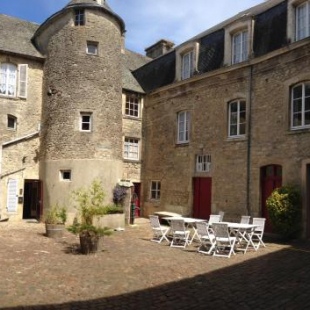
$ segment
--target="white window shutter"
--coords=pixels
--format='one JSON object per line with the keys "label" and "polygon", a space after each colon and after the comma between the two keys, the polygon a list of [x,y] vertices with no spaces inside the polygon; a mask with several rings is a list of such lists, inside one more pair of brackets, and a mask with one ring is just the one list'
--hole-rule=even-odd
{"label": "white window shutter", "polygon": [[28,65],[26,64],[21,64],[19,65],[19,69],[18,90],[18,96],[22,98],[27,98],[27,88],[28,70]]}
{"label": "white window shutter", "polygon": [[8,180],[7,193],[7,211],[10,212],[17,212],[18,197],[17,193],[18,189],[18,183],[17,179],[10,179]]}

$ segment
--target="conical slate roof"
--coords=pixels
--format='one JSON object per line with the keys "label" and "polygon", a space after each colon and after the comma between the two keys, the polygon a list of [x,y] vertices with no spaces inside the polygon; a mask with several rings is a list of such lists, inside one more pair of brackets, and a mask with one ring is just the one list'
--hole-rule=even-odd
{"label": "conical slate roof", "polygon": [[83,5],[85,4],[102,7],[112,12],[113,12],[109,6],[108,5],[106,0],[98,0],[100,1],[94,0],[71,0],[68,4],[67,6]]}

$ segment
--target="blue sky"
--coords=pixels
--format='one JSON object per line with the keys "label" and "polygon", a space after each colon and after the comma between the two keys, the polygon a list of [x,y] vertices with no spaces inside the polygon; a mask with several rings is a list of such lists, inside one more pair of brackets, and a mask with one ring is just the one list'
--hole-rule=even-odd
{"label": "blue sky", "polygon": [[[124,21],[126,25],[126,47],[131,50],[144,54],[144,49],[161,39],[167,39],[178,45],[196,35],[206,30],[232,16],[251,7],[264,2],[264,0],[176,0],[106,0],[109,5]],[[16,17],[41,24],[51,15],[64,7],[70,0],[0,0],[0,13]]]}

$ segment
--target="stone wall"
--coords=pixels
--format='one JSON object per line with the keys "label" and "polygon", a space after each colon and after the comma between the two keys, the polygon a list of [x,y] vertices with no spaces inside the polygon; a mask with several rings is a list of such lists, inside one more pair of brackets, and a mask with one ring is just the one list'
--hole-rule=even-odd
{"label": "stone wall", "polygon": [[[302,43],[293,49],[284,48],[276,53],[253,60],[251,64],[245,63],[222,69],[160,89],[147,96],[145,104],[145,122],[144,126],[145,140],[143,174],[145,215],[161,209],[191,215],[193,204],[193,176],[212,177],[212,214],[221,210],[225,211],[225,219],[235,218],[250,211],[253,216],[261,216],[260,167],[272,164],[279,164],[283,166],[283,183],[301,184],[301,162],[310,158],[309,139],[309,130],[291,131],[289,114],[290,104],[290,86],[295,83],[310,79],[308,72],[309,56],[309,47]],[[228,138],[228,102],[237,99],[245,99],[247,106],[247,135],[242,138]],[[177,113],[185,110],[191,112],[190,143],[180,145],[176,144],[177,124]],[[212,158],[211,172],[198,175],[195,171],[195,154],[210,154]],[[149,200],[150,183],[153,179],[161,181],[161,201]],[[250,155],[250,175],[247,170],[248,155]]]}

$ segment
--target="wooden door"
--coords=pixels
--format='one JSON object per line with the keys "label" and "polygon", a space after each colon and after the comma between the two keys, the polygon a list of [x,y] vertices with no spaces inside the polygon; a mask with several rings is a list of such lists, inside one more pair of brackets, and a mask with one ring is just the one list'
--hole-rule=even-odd
{"label": "wooden door", "polygon": [[272,232],[272,226],[269,217],[268,211],[266,205],[266,201],[273,191],[275,189],[282,186],[282,166],[276,165],[267,165],[269,166],[262,167],[261,170],[261,201],[262,205],[261,207],[262,213],[262,217],[266,218],[265,231],[268,232]]}
{"label": "wooden door", "polygon": [[135,218],[142,216],[141,215],[140,206],[140,197],[141,187],[141,183],[134,183],[134,189],[133,198],[135,205]]}
{"label": "wooden door", "polygon": [[43,212],[43,204],[42,206],[43,197],[42,182],[39,180],[25,180],[24,189],[23,215],[23,219],[35,218],[38,220],[40,220],[42,216]]}
{"label": "wooden door", "polygon": [[193,179],[193,217],[203,219],[208,219],[211,213],[211,196],[212,182],[212,178],[200,178],[198,177]]}

